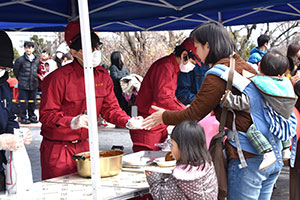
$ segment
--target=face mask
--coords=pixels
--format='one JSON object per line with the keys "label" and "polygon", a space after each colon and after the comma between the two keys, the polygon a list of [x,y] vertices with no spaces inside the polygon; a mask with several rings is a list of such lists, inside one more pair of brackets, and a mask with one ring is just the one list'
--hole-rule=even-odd
{"label": "face mask", "polygon": [[3,77],[6,71],[5,69],[0,69],[0,78]]}
{"label": "face mask", "polygon": [[188,63],[184,65],[183,62],[183,60],[180,65],[180,71],[183,72],[187,73],[193,70],[195,66],[193,63],[189,62]]}
{"label": "face mask", "polygon": [[63,55],[63,53],[59,52],[56,53],[57,58],[61,59]]}
{"label": "face mask", "polygon": [[92,63],[93,61],[93,66],[94,68],[100,65],[101,61],[101,51],[99,50],[95,50],[93,53],[93,58]]}

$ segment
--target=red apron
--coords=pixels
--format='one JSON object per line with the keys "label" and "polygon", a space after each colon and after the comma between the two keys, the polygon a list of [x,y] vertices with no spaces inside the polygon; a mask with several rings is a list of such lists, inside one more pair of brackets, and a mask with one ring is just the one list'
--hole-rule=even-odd
{"label": "red apron", "polygon": [[70,142],[54,142],[43,139],[40,149],[41,161],[42,176],[42,180],[48,179],[65,175],[77,172],[77,165],[76,161],[72,157],[73,155],[78,153],[83,152],[89,151],[89,144],[88,139],[74,144]]}

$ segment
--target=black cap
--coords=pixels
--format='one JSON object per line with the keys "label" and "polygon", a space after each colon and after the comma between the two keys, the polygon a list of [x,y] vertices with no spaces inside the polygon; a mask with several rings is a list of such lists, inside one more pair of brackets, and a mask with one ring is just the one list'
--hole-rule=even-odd
{"label": "black cap", "polygon": [[0,31],[0,66],[5,67],[11,67],[13,66],[13,62],[14,56],[13,48],[11,40],[5,31],[1,30]]}

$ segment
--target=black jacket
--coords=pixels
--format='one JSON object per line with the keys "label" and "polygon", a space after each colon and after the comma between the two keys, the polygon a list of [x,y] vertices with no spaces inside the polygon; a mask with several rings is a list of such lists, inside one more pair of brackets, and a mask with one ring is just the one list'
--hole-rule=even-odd
{"label": "black jacket", "polygon": [[[13,129],[15,128],[19,128],[18,122],[16,120],[15,122],[15,117],[12,111],[12,95],[9,86],[9,84],[5,81],[4,83],[0,83],[0,134],[7,133],[13,133]],[[0,171],[3,171],[3,168],[2,164],[7,162],[4,153],[6,151],[1,150],[0,153]]]}
{"label": "black jacket", "polygon": [[24,55],[16,59],[13,70],[15,75],[18,80],[18,87],[21,89],[30,90],[34,90],[38,88],[38,77],[37,77],[39,62],[38,58],[36,56],[31,62],[25,52]]}
{"label": "black jacket", "polygon": [[116,97],[117,97],[120,107],[129,115],[130,115],[130,108],[127,102],[122,94],[122,90],[120,84],[120,79],[130,74],[128,70],[127,70],[125,66],[121,66],[123,67],[120,69],[115,65],[112,65],[110,68],[110,75],[113,81],[114,85],[114,92]]}

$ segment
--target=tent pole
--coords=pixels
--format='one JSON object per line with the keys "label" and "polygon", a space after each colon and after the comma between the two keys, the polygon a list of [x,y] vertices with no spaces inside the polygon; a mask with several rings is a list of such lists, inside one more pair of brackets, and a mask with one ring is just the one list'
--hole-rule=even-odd
{"label": "tent pole", "polygon": [[79,14],[81,35],[83,52],[84,70],[85,84],[86,96],[87,110],[88,116],[89,138],[89,143],[91,159],[91,174],[93,190],[93,200],[100,199],[99,193],[101,184],[100,172],[99,151],[97,119],[95,95],[95,89],[93,69],[92,62],[92,51],[91,42],[90,25],[88,9],[88,0],[78,0]]}
{"label": "tent pole", "polygon": [[78,12],[77,14],[77,10],[76,7],[77,9],[76,0],[71,0],[71,6],[72,10],[70,11],[72,11],[71,16],[71,21],[72,21],[76,20],[77,16]]}
{"label": "tent pole", "polygon": [[222,13],[220,12],[218,12],[218,22],[222,24]]}

